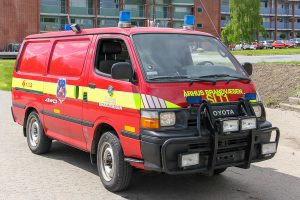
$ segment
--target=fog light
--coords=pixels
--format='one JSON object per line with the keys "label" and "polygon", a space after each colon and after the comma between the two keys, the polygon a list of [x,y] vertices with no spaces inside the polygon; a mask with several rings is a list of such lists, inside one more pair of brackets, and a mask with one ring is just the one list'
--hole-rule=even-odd
{"label": "fog light", "polygon": [[244,119],[241,121],[242,127],[241,126],[242,130],[245,130],[256,129],[257,125],[256,127],[256,118],[250,118],[248,119]]}
{"label": "fog light", "polygon": [[194,154],[189,154],[181,155],[181,167],[186,167],[195,165],[199,164],[199,153],[192,153]]}
{"label": "fog light", "polygon": [[239,129],[239,121],[237,120],[226,120],[228,121],[223,121],[223,132],[229,132],[238,131]]}
{"label": "fog light", "polygon": [[276,153],[276,143],[270,143],[266,144],[262,144],[261,152],[263,155]]}

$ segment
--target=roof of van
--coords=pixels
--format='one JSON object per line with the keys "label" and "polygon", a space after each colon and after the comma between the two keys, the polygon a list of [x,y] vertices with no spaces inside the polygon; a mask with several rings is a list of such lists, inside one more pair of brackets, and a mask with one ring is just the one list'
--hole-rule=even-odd
{"label": "roof of van", "polygon": [[212,35],[208,33],[191,30],[178,29],[172,28],[167,28],[147,27],[143,27],[125,28],[112,27],[108,28],[103,28],[83,29],[80,33],[76,33],[72,31],[66,31],[52,32],[39,34],[35,34],[27,36],[26,39],[50,38],[53,37],[62,37],[78,35],[97,34],[118,34],[129,35],[141,33],[175,33],[188,34],[192,34],[205,35],[212,36]]}

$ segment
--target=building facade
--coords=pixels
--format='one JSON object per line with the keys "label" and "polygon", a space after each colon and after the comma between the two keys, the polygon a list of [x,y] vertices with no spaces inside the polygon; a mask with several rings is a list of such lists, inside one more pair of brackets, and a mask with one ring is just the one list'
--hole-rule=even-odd
{"label": "building facade", "polygon": [[[298,37],[300,37],[300,0],[261,0],[260,13],[263,19],[263,26],[267,33],[267,37],[265,38],[261,35],[260,35],[259,39],[269,39],[275,40],[280,39],[288,39]],[[230,11],[229,0],[221,0],[221,28],[224,28],[230,20]]]}
{"label": "building facade", "polygon": [[[0,11],[0,52],[9,43],[20,43],[27,35],[40,32],[59,31],[65,29],[65,24],[72,23],[80,24],[82,28],[105,27],[117,26],[118,22],[119,11],[123,10],[127,10],[131,11],[132,19],[133,26],[149,26],[150,21],[156,20],[156,26],[165,27],[181,28],[183,25],[183,19],[185,15],[195,15],[195,29],[201,31],[208,32],[218,37],[221,31],[230,20],[230,11],[229,0],[28,0],[24,1],[16,0],[1,0]],[[287,39],[296,37],[300,37],[300,0],[261,0],[261,5],[260,12],[263,19],[263,25],[268,34],[266,38],[261,37],[258,39],[278,39],[284,37]]]}

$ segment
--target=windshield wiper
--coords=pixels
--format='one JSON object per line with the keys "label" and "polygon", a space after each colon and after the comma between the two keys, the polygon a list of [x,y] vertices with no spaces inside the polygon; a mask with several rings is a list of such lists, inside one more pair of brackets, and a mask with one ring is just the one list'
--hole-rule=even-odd
{"label": "windshield wiper", "polygon": [[179,75],[175,76],[158,76],[149,78],[148,76],[148,80],[159,80],[168,79],[166,80],[175,79],[189,79],[189,77],[188,76],[184,76]]}
{"label": "windshield wiper", "polygon": [[[251,79],[247,77],[242,76],[238,76],[226,74],[217,74],[213,75],[209,75],[198,77],[201,78],[217,78],[215,79],[225,77],[233,78],[234,81],[235,80],[244,80],[248,82],[249,84],[251,81]],[[228,82],[230,82],[232,79],[227,79],[229,80],[225,80]]]}
{"label": "windshield wiper", "polygon": [[190,81],[190,85],[192,85],[195,81],[206,82],[210,82],[215,85],[216,83],[216,81],[209,78],[200,78],[202,77],[196,78],[198,77],[194,78],[189,76],[183,75],[178,76],[178,75],[176,76],[160,76],[149,78],[147,79],[150,80],[160,80],[167,79],[165,80],[176,79],[186,79]]}

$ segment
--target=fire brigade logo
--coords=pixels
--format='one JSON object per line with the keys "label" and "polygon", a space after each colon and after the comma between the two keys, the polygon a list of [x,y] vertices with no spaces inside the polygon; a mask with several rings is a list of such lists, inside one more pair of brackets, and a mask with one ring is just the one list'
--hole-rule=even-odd
{"label": "fire brigade logo", "polygon": [[59,79],[57,85],[56,97],[57,97],[61,104],[66,98],[66,79]]}

